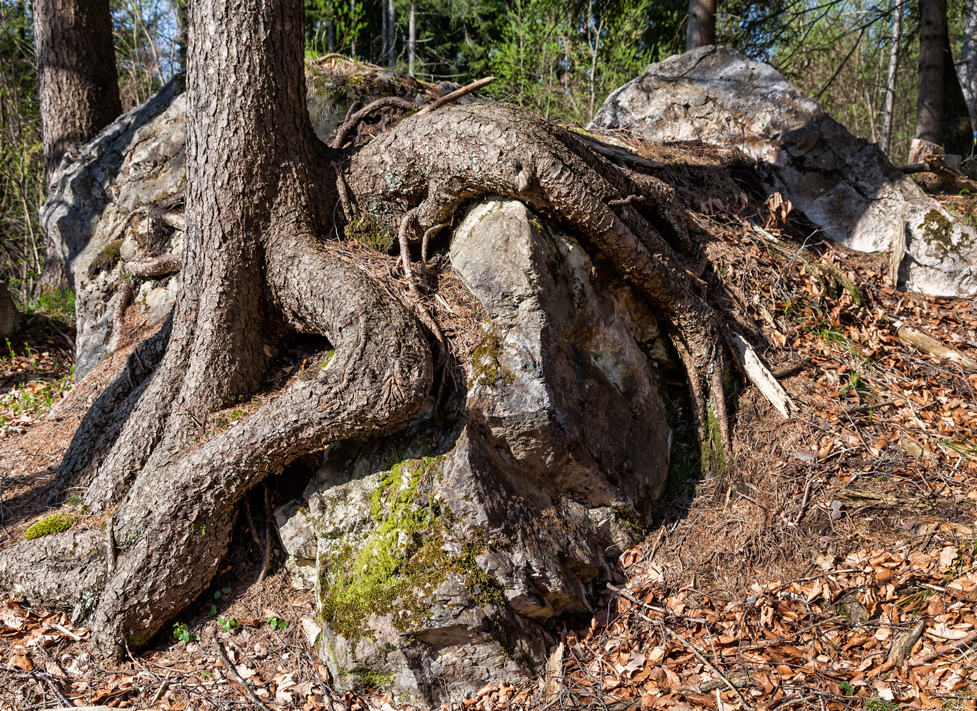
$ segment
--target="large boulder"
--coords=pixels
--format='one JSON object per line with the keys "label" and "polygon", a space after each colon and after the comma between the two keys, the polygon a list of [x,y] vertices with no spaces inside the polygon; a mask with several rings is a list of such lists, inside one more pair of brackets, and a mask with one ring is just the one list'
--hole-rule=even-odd
{"label": "large boulder", "polygon": [[[450,263],[484,307],[489,319],[466,367],[467,391],[435,410],[434,403],[401,430],[387,436],[333,445],[301,503],[280,508],[292,550],[291,569],[304,572],[316,589],[322,626],[317,645],[340,688],[380,685],[430,706],[474,691],[489,682],[524,678],[541,670],[547,650],[542,624],[557,615],[588,612],[595,585],[609,579],[616,556],[639,540],[649,507],[666,481],[670,438],[654,356],[662,353],[657,324],[644,303],[619,282],[602,280],[581,246],[570,237],[547,230],[520,202],[491,199],[475,206],[452,237]],[[306,563],[312,547],[317,551],[314,572]]]}
{"label": "large boulder", "polygon": [[856,250],[873,253],[890,249],[894,240],[903,240],[906,250],[899,281],[910,290],[937,296],[971,295],[977,292],[977,232],[969,225],[961,223],[889,162],[877,145],[855,137],[769,65],[749,60],[733,50],[707,46],[649,66],[643,74],[610,94],[590,125],[598,129],[628,128],[633,135],[659,141],[700,141],[739,149],[766,168],[768,192],[781,192],[831,239]]}

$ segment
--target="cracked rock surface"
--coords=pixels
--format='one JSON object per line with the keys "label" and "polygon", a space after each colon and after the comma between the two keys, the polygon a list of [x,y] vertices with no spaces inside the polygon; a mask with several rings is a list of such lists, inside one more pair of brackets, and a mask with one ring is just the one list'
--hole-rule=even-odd
{"label": "cracked rock surface", "polygon": [[887,251],[895,240],[905,240],[906,254],[900,270],[900,284],[910,290],[936,296],[964,296],[977,293],[977,231],[959,221],[891,164],[876,144],[857,138],[769,65],[753,61],[730,49],[703,47],[650,66],[641,75],[612,93],[592,120],[591,128],[627,128],[640,137],[660,141],[700,141],[739,149],[766,168],[768,193],[781,192],[831,239],[861,252]]}

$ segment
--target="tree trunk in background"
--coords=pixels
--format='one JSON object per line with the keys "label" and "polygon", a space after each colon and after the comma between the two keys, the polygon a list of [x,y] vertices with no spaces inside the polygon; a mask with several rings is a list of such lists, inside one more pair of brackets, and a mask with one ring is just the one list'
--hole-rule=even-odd
{"label": "tree trunk in background", "polygon": [[35,36],[46,180],[59,163],[69,145],[86,142],[122,113],[113,42],[109,0],[35,0],[33,4]]}
{"label": "tree trunk in background", "polygon": [[894,19],[892,44],[889,61],[882,132],[880,146],[882,152],[888,154],[890,148],[894,111],[895,85],[898,66],[898,55],[901,36],[903,4],[900,0],[896,3]]}
{"label": "tree trunk in background", "polygon": [[920,0],[920,36],[917,119],[915,138],[937,145],[943,146],[944,86],[943,68],[944,60],[943,38],[946,33],[946,0]]}
{"label": "tree trunk in background", "polygon": [[382,21],[381,30],[381,46],[380,59],[378,63],[381,66],[387,66],[388,38],[388,11],[387,0],[381,0],[381,17]]}
{"label": "tree trunk in background", "polygon": [[699,47],[715,44],[716,21],[717,5],[718,0],[690,0],[687,24],[687,32],[686,51]]}
{"label": "tree trunk in background", "polygon": [[[45,168],[45,187],[70,145],[87,142],[122,113],[113,41],[111,16],[108,0],[34,0],[33,15]],[[38,283],[39,289],[58,290],[70,286],[65,267],[50,243],[46,240],[45,264]]]}
{"label": "tree trunk in background", "polygon": [[975,140],[977,137],[977,0],[968,0],[965,10],[965,21],[960,53],[960,62],[957,66],[958,76],[967,105]]}
{"label": "tree trunk in background", "polygon": [[410,7],[408,45],[408,73],[413,77],[415,73],[416,49],[416,4],[412,1]]}
{"label": "tree trunk in background", "polygon": [[356,55],[356,32],[355,28],[356,12],[356,0],[350,0],[350,16],[351,28],[350,51],[350,56],[355,57]]}
{"label": "tree trunk in background", "polygon": [[948,23],[944,23],[944,34],[942,39],[943,53],[943,88],[944,102],[943,125],[943,146],[947,154],[967,155],[972,144],[972,133],[967,102],[958,76],[950,44]]}
{"label": "tree trunk in background", "polygon": [[397,41],[397,30],[394,0],[388,0],[388,57],[387,66],[393,69],[396,65],[397,53],[396,49]]}

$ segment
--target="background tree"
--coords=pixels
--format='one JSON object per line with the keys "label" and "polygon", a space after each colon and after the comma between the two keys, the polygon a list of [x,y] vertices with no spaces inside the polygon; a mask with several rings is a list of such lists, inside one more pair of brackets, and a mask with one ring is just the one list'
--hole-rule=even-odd
{"label": "background tree", "polygon": [[109,0],[34,0],[33,15],[46,175],[49,176],[71,144],[86,142],[122,113],[119,95]]}
{"label": "background tree", "polygon": [[686,51],[696,48],[716,44],[717,0],[690,0],[688,12],[687,25]]}

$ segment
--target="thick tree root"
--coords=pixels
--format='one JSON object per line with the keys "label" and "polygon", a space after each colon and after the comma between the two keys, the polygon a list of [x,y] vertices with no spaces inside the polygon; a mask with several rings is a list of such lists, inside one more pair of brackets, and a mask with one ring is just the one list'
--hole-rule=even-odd
{"label": "thick tree root", "polygon": [[557,129],[516,108],[494,105],[451,106],[431,115],[409,117],[387,134],[378,137],[351,158],[348,185],[360,209],[405,230],[397,230],[409,240],[420,240],[426,231],[446,222],[467,203],[484,196],[499,195],[520,200],[570,230],[612,262],[622,277],[656,307],[689,375],[698,428],[704,444],[712,439],[713,422],[724,447],[731,442],[722,384],[729,361],[722,334],[722,320],[701,295],[701,284],[681,264],[664,234],[683,247],[689,240],[670,188],[656,179],[623,169],[591,151],[570,132]]}

